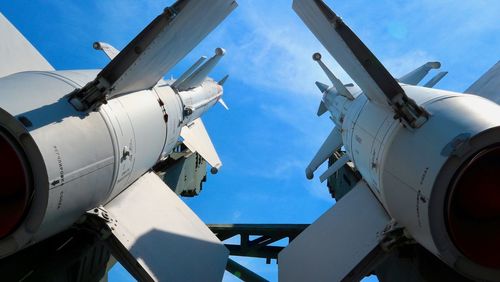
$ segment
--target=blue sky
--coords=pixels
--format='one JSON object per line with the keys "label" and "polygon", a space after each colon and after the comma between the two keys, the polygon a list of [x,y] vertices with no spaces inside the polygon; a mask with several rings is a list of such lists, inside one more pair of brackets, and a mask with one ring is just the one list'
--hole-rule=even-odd
{"label": "blue sky", "polygon": [[[324,53],[326,61],[346,84],[351,80],[334,62],[291,9],[291,1],[238,0],[240,7],[213,33],[184,60],[167,75],[177,77],[201,55],[212,55],[215,47],[225,47],[228,53],[212,75],[216,80],[230,73],[230,79],[225,86],[225,99],[231,108],[228,112],[217,106],[203,118],[224,164],[218,176],[210,176],[200,197],[185,200],[206,223],[310,223],[333,204],[326,187],[317,180],[306,181],[303,170],[333,126],[326,116],[319,118],[314,115],[321,96],[313,81],[329,81],[311,59],[311,54],[317,51]],[[461,92],[500,58],[500,2],[491,0],[463,1],[344,0],[330,1],[327,3],[343,18],[396,77],[414,69],[429,60],[439,60],[450,74],[436,87]],[[93,41],[105,41],[121,49],[160,12],[174,1],[144,0],[106,0],[70,1],[48,0],[18,0],[0,2],[0,11],[16,25],[56,69],[78,69],[101,68],[108,62],[105,57],[91,48]],[[267,266],[263,260],[239,259],[238,261],[271,280],[276,280],[276,265]],[[121,277],[111,281],[123,281]]]}

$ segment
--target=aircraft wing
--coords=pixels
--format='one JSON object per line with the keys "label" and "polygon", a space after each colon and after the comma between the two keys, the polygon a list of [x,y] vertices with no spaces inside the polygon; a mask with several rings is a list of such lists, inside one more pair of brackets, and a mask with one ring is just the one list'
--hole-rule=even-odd
{"label": "aircraft wing", "polygon": [[489,70],[468,88],[465,92],[466,93],[474,94],[491,100],[497,103],[500,103],[500,60]]}
{"label": "aircraft wing", "polygon": [[161,78],[196,46],[238,6],[234,0],[215,0],[207,1],[185,0],[179,0],[168,8],[152,22],[115,57],[102,71],[99,75],[111,85],[111,96],[153,88]]}
{"label": "aircraft wing", "polygon": [[210,138],[200,117],[191,123],[185,126],[181,130],[181,137],[184,139],[183,143],[193,152],[198,152],[211,166],[217,170],[219,170],[222,165],[222,163]]}
{"label": "aircraft wing", "polygon": [[156,174],[151,172],[144,175],[127,189],[105,206],[110,218],[114,219],[110,224],[112,228],[111,249],[113,254],[124,266],[130,272],[139,280],[146,281],[152,279],[156,281],[221,281],[224,273],[229,253],[225,247],[210,230],[196,215]]}
{"label": "aircraft wing", "polygon": [[37,70],[40,71],[53,71],[54,69],[47,61],[15,27],[0,13],[0,78],[17,72]]}

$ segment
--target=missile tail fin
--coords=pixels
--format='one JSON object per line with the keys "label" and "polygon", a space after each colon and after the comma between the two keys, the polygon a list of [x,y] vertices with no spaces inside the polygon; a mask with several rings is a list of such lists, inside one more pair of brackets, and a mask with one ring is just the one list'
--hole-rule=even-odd
{"label": "missile tail fin", "polygon": [[319,89],[321,93],[323,93],[329,89],[330,88],[329,85],[322,83],[318,81],[315,82],[315,83],[318,88]]}
{"label": "missile tail fin", "polygon": [[[150,172],[144,175],[104,207],[109,214],[113,226],[110,237],[106,240],[114,257],[139,281],[221,281],[227,262],[229,252],[198,216],[154,173]],[[193,271],[193,266],[185,261],[197,261],[196,271]]]}
{"label": "missile tail fin", "polygon": [[421,82],[424,77],[428,74],[431,69],[438,69],[442,66],[440,62],[428,62],[414,70],[398,79],[399,82],[412,85],[416,85]]}
{"label": "missile tail fin", "polygon": [[200,154],[207,162],[212,168],[212,173],[216,173],[222,165],[222,163],[212,142],[200,117],[191,123],[183,127],[181,131],[181,137],[184,139],[183,142],[192,152],[196,152]]}
{"label": "missile tail fin", "polygon": [[172,88],[176,88],[187,78],[207,59],[207,57],[206,56],[202,56],[186,71],[171,85]]}
{"label": "missile tail fin", "polygon": [[219,82],[218,80],[218,84],[221,86],[223,86],[228,79],[229,77],[229,75],[225,75]]}
{"label": "missile tail fin", "polygon": [[32,71],[36,70],[41,71],[53,71],[54,69],[47,61],[23,35],[0,13],[0,50],[2,50],[0,54],[0,78],[15,73],[25,71]]}
{"label": "missile tail fin", "polygon": [[187,90],[201,85],[208,75],[218,63],[225,53],[225,50],[221,48],[217,48],[213,57],[212,57],[205,63],[197,69],[177,86],[177,89],[181,90]]}
{"label": "missile tail fin", "polygon": [[424,87],[432,88],[445,77],[448,73],[448,72],[444,71],[446,72],[440,72],[431,79],[426,83],[425,82]]}
{"label": "missile tail fin", "polygon": [[314,173],[320,165],[326,161],[332,154],[342,146],[342,136],[340,132],[337,128],[334,128],[329,135],[309,164],[306,169],[306,177],[311,180],[314,176]]}
{"label": "missile tail fin", "polygon": [[321,101],[319,107],[318,106],[317,116],[322,116],[325,112],[329,111],[328,110],[323,101]]}
{"label": "missile tail fin", "polygon": [[225,102],[221,97],[218,101],[220,105],[221,104],[226,110],[229,110],[229,108]]}
{"label": "missile tail fin", "polygon": [[379,245],[381,233],[391,221],[386,211],[364,181],[360,181],[357,185],[321,217],[308,227],[283,250],[278,254],[279,266],[279,281],[359,281],[371,272],[374,266],[385,258],[386,253]]}

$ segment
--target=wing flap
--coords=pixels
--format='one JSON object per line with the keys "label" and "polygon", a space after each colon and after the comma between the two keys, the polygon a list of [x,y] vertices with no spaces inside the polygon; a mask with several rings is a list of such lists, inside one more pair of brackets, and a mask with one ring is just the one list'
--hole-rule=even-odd
{"label": "wing flap", "polygon": [[491,100],[497,103],[500,103],[500,61],[499,61],[467,89],[465,92],[466,93],[474,94]]}
{"label": "wing flap", "polygon": [[200,154],[215,170],[219,170],[222,165],[222,163],[212,142],[200,117],[190,124],[185,126],[181,130],[181,136],[184,140],[183,142],[192,152],[196,152]]}
{"label": "wing flap", "polygon": [[54,69],[47,61],[33,46],[0,12],[0,78],[15,73],[25,71],[53,71]]}
{"label": "wing flap", "polygon": [[315,222],[308,227],[283,250],[278,254],[279,266],[279,281],[358,281],[371,271],[370,267],[384,255],[379,245],[379,234],[391,220],[380,203],[365,183],[361,181],[345,196]]}
{"label": "wing flap", "polygon": [[156,281],[221,281],[226,265],[229,252],[225,247],[210,230],[182,200],[154,173],[147,173],[105,206],[111,217],[116,219],[118,223],[114,226],[113,235],[122,251],[126,255],[117,255],[122,258],[129,257],[131,262],[125,262],[124,266],[137,264],[144,270]]}

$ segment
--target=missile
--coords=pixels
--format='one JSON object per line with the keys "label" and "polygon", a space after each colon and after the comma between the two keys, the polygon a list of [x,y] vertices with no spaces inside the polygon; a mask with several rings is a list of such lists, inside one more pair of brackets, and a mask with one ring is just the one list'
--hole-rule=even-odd
{"label": "missile", "polygon": [[[223,86],[207,76],[226,51],[218,47],[210,63],[192,68],[193,75],[184,77],[180,87],[174,87],[161,78],[185,56],[236,8],[237,3],[232,0],[199,1],[180,0],[167,8],[120,52],[107,43],[95,43],[94,48],[105,52],[111,60],[102,70],[56,71],[16,29],[0,14],[0,27],[2,64],[0,70],[0,175],[2,190],[0,194],[0,258],[4,258],[67,229],[86,218],[98,217],[110,226],[109,231],[127,257],[134,257],[138,261],[126,264],[138,267],[143,275],[137,279],[171,280],[178,281],[221,280],[229,252],[197,216],[186,206],[152,170],[155,165],[166,161],[180,141],[204,158],[212,167],[212,172],[219,170],[222,164],[201,120],[202,115],[223,97]],[[192,272],[187,257],[197,260],[201,268]],[[153,230],[160,235],[148,236]],[[157,267],[163,263],[169,267]]]}
{"label": "missile", "polygon": [[[346,155],[335,163],[320,177],[323,181],[348,161],[352,162],[363,177],[353,189],[299,236],[279,254],[279,276],[282,281],[355,281],[370,273],[392,249],[405,244],[419,244],[461,275],[474,280],[487,281],[500,281],[500,183],[497,176],[500,166],[500,106],[492,101],[499,96],[500,72],[497,64],[465,93],[457,93],[430,88],[445,75],[440,74],[424,87],[416,86],[429,71],[440,66],[438,62],[431,62],[396,80],[344,22],[322,0],[293,0],[294,10],[322,44],[361,89],[350,91],[354,100],[341,94],[346,91],[337,80],[333,79],[334,87],[319,86],[323,94],[319,113],[328,111],[336,126],[306,170],[306,175],[311,179],[315,170],[342,145]],[[325,70],[318,54],[315,58]],[[332,79],[332,72],[328,70],[327,74]]]}

